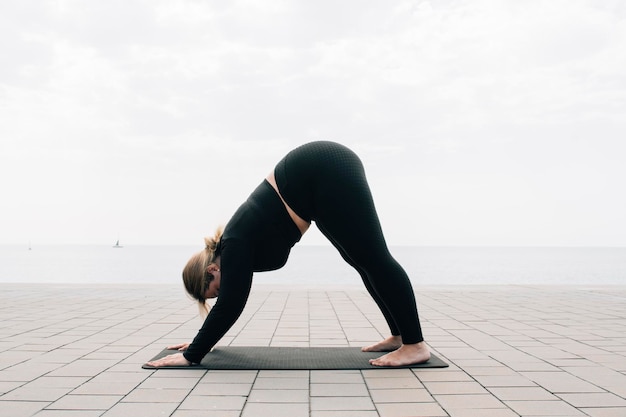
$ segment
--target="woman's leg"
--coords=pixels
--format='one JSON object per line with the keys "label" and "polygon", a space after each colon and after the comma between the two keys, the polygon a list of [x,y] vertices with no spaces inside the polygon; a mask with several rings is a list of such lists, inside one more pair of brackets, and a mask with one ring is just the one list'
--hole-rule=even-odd
{"label": "woman's leg", "polygon": [[[387,250],[380,228],[371,226],[378,223],[375,211],[367,209],[368,205],[361,205],[357,215],[349,215],[342,204],[337,204],[334,208],[316,219],[318,226],[335,246],[339,248],[344,259],[348,259],[361,275],[368,289],[384,314],[390,316],[389,322],[396,325],[395,329],[390,325],[392,336],[363,350],[384,351],[398,349],[373,361],[372,364],[383,366],[400,366],[427,361],[430,357],[429,351],[424,343],[414,295],[409,279],[402,267],[396,262]],[[393,334],[400,332],[401,340]]]}
{"label": "woman's leg", "polygon": [[[384,317],[389,327],[392,336],[400,336],[400,333],[391,313],[371,284],[370,280],[365,271],[358,267],[342,248],[335,243],[330,235],[325,230],[322,225],[318,224],[318,228],[329,240],[339,252],[343,259],[358,272],[368,292],[376,303]],[[399,347],[399,344],[395,348]]]}
{"label": "woman's leg", "polygon": [[[339,248],[342,255],[360,273],[368,290],[375,300],[388,320],[392,335],[400,333],[403,343],[417,343],[423,340],[414,294],[410,281],[404,270],[393,258],[384,245],[384,241],[381,234],[367,233],[367,236],[361,234],[365,228],[361,227],[353,227],[354,218],[329,227],[327,223],[318,221],[318,226],[335,246]],[[339,216],[333,217],[338,220]]]}
{"label": "woman's leg", "polygon": [[[319,228],[340,251],[344,259],[348,259],[368,284],[368,290],[378,296],[374,298],[381,307],[382,312],[391,316],[391,322],[396,325],[404,345],[422,346],[419,353],[408,358],[387,358],[393,361],[380,364],[404,364],[427,360],[430,356],[424,344],[413,290],[409,279],[405,271],[389,253],[368,184],[362,166],[357,158],[351,159],[343,157],[342,166],[334,172],[331,178],[321,176],[323,181],[319,181],[314,193],[315,209],[315,221]],[[390,326],[393,334],[395,329]]]}
{"label": "woman's leg", "polygon": [[288,154],[276,167],[275,174],[279,189],[286,202],[303,218],[312,219],[351,265],[357,269],[368,289],[385,315],[391,316],[389,322],[395,324],[396,328],[390,325],[392,333],[397,329],[401,336],[403,345],[399,349],[384,356],[375,361],[375,365],[404,365],[428,360],[430,354],[424,344],[412,286],[403,268],[396,262],[388,251],[362,164],[357,155],[343,145],[330,142],[314,142],[297,148]]}

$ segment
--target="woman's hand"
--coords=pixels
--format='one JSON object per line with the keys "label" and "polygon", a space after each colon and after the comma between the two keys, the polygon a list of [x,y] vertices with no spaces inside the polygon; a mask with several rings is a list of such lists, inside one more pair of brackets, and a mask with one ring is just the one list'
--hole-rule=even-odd
{"label": "woman's hand", "polygon": [[166,356],[158,360],[149,362],[146,364],[149,366],[158,368],[162,367],[177,366],[189,366],[192,364],[183,356],[182,352]]}
{"label": "woman's hand", "polygon": [[191,343],[181,343],[183,344],[179,344],[167,347],[168,350],[173,350],[186,351],[188,348],[190,344]]}

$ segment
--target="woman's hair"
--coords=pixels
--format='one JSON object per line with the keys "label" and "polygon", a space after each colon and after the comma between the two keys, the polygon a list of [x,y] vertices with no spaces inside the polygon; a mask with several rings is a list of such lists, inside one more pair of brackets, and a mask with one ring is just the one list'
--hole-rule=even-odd
{"label": "woman's hair", "polygon": [[205,293],[213,277],[207,271],[207,267],[214,262],[219,255],[219,246],[223,232],[223,228],[219,227],[212,238],[205,237],[205,249],[193,255],[189,260],[183,270],[182,276],[184,285],[187,292],[192,298],[198,301],[200,313],[204,318],[208,313],[208,309],[206,304]]}

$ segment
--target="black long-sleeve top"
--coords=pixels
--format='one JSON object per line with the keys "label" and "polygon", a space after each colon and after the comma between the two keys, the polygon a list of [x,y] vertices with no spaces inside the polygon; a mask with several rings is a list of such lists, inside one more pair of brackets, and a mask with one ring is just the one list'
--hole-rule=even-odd
{"label": "black long-sleeve top", "polygon": [[184,353],[184,358],[193,363],[199,363],[203,358],[233,325],[243,311],[251,288],[253,272],[267,271],[281,268],[286,262],[291,249],[301,238],[301,233],[289,215],[280,197],[269,183],[265,179],[238,209],[226,226],[220,244],[220,264],[221,278],[219,296],[189,348]]}

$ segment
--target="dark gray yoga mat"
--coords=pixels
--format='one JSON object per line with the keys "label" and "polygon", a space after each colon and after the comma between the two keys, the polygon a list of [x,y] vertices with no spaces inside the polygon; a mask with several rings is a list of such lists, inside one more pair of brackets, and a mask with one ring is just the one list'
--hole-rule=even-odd
{"label": "dark gray yoga mat", "polygon": [[[203,359],[201,364],[192,366],[169,367],[160,369],[196,369],[201,368],[217,370],[343,370],[366,369],[387,369],[370,365],[368,361],[385,353],[378,352],[363,352],[357,347],[269,347],[247,346],[233,346],[231,347],[217,347]],[[446,363],[432,353],[429,361],[425,363],[406,366],[403,368],[438,368],[449,367]],[[158,359],[178,351],[165,349],[151,360]],[[156,369],[143,364],[143,369]]]}

